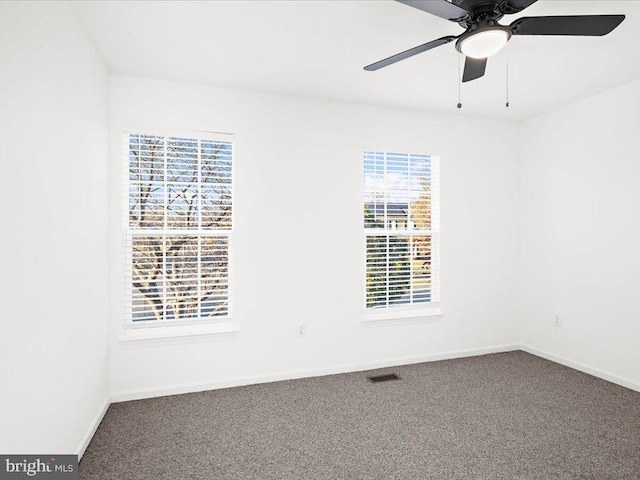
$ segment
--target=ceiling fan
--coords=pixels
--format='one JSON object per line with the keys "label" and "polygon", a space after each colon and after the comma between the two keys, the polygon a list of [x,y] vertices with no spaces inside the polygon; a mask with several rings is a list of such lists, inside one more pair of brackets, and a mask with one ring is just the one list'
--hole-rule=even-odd
{"label": "ceiling fan", "polygon": [[457,23],[464,28],[465,32],[458,36],[446,36],[415,47],[364,67],[368,71],[374,71],[421,53],[456,40],[456,50],[466,57],[462,81],[466,82],[481,78],[485,73],[487,58],[496,53],[504,47],[513,35],[603,36],[611,32],[625,19],[625,15],[593,15],[524,17],[516,20],[508,26],[499,25],[498,21],[505,15],[518,13],[535,3],[536,0],[395,0],[401,3],[453,22]]}

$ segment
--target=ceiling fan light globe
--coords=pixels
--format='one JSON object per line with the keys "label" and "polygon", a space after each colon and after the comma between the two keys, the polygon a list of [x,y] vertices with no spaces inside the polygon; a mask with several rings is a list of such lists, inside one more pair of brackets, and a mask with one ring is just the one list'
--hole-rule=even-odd
{"label": "ceiling fan light globe", "polygon": [[504,29],[490,29],[483,30],[468,36],[461,41],[459,47],[460,51],[466,56],[477,59],[487,58],[499,52],[506,44],[510,38],[509,32]]}

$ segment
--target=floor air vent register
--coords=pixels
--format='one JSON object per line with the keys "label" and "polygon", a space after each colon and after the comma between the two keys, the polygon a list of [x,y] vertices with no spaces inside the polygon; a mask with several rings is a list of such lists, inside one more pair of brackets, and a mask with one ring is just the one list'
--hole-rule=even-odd
{"label": "floor air vent register", "polygon": [[386,381],[400,380],[400,377],[396,374],[387,374],[383,375],[380,375],[367,377],[367,379],[373,383],[388,382]]}

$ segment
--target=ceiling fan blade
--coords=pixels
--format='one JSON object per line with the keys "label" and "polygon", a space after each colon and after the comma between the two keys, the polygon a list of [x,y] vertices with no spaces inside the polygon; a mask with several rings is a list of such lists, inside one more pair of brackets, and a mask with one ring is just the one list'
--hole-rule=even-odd
{"label": "ceiling fan blade", "polygon": [[477,59],[469,57],[466,57],[462,82],[468,82],[479,78],[484,76],[486,68],[487,60],[486,58],[481,59]]}
{"label": "ceiling fan blade", "polygon": [[364,70],[369,71],[374,71],[411,57],[418,54],[448,43],[456,39],[456,36],[447,36],[407,50],[364,67]]}
{"label": "ceiling fan blade", "polygon": [[513,22],[510,26],[514,35],[558,35],[581,36],[602,36],[611,32],[625,19],[625,15],[591,15],[589,16],[558,16],[536,17],[523,17]]}
{"label": "ceiling fan blade", "polygon": [[520,12],[537,2],[537,0],[504,0],[500,5],[500,11],[507,15],[511,14],[515,14]]}
{"label": "ceiling fan blade", "polygon": [[398,2],[415,8],[447,20],[456,21],[461,19],[467,16],[468,12],[462,8],[445,0],[395,0]]}

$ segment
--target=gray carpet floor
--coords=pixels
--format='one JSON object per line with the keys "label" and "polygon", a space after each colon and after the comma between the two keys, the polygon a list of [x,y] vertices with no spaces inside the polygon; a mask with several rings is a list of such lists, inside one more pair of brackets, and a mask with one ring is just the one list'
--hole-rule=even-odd
{"label": "gray carpet floor", "polygon": [[[280,382],[112,404],[80,463],[80,479],[140,480],[145,479],[295,480],[484,479],[592,479],[597,480],[640,479],[640,393],[610,383],[523,352],[508,353],[396,367],[372,371]],[[365,379],[369,374],[396,372],[402,380],[374,384]]]}

